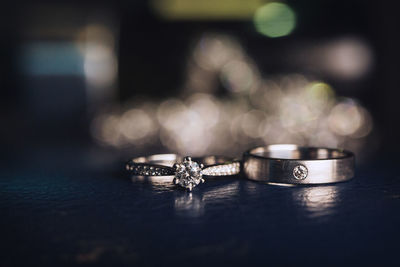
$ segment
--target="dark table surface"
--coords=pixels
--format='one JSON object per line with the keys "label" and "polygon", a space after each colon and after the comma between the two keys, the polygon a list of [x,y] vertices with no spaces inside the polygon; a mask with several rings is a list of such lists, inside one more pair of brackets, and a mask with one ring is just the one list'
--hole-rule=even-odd
{"label": "dark table surface", "polygon": [[37,149],[25,153],[23,158],[3,162],[0,173],[0,266],[59,266],[77,264],[97,264],[106,266],[169,265],[247,265],[255,263],[265,266],[290,265],[399,265],[400,221],[400,178],[395,166],[386,162],[385,157],[371,159],[357,168],[356,178],[349,182],[334,185],[305,187],[280,187],[234,178],[209,181],[197,187],[190,193],[164,183],[154,184],[147,182],[132,181],[127,174],[118,170],[122,165],[117,156],[94,149],[68,148]]}

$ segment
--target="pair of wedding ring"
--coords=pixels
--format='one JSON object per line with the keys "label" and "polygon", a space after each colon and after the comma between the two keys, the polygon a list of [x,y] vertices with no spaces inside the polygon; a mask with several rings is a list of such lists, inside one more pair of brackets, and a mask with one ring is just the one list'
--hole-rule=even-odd
{"label": "pair of wedding ring", "polygon": [[197,185],[204,182],[206,178],[238,175],[242,172],[247,179],[265,182],[273,184],[284,184],[288,185],[305,184],[322,184],[340,182],[351,179],[354,175],[354,170],[355,162],[353,153],[349,151],[338,149],[311,147],[303,147],[295,145],[281,144],[255,148],[245,152],[241,161],[225,157],[211,156],[194,159],[190,157],[181,157],[175,154],[161,154],[135,158],[129,161],[126,165],[126,169],[134,176],[171,176],[173,183],[191,191]]}

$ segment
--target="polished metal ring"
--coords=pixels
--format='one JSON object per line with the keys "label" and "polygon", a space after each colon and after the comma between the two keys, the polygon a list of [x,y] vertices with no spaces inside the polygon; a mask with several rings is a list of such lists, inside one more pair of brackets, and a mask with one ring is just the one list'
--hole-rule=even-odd
{"label": "polished metal ring", "polygon": [[230,176],[238,174],[240,171],[240,162],[227,157],[217,156],[210,156],[193,159],[190,157],[184,157],[174,154],[157,154],[152,156],[134,158],[126,163],[126,168],[133,176],[173,176],[173,183],[191,191],[197,185],[204,182],[204,177],[225,176]]}
{"label": "polished metal ring", "polygon": [[340,182],[348,180],[354,176],[355,160],[353,152],[340,149],[323,148],[315,147],[305,147],[289,144],[280,144],[278,145],[271,145],[264,147],[258,147],[248,151],[243,154],[243,171],[248,179],[270,183],[279,184],[320,184]]}

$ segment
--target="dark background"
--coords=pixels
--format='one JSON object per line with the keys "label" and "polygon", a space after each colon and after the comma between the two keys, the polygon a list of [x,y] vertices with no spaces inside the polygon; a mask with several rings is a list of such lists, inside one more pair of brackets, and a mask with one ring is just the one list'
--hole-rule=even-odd
{"label": "dark background", "polygon": [[[0,10],[0,167],[0,266],[29,265],[39,264],[48,266],[79,264],[126,265],[208,264],[319,265],[397,265],[400,186],[396,169],[399,129],[398,125],[399,77],[399,19],[396,1],[285,1],[296,12],[297,20],[296,28],[290,35],[279,38],[267,38],[257,33],[250,19],[206,19],[166,20],[156,14],[147,1],[6,1]],[[264,76],[298,73],[324,80],[332,86],[338,96],[355,98],[372,115],[373,129],[358,152],[363,159],[358,166],[356,178],[348,183],[318,187],[284,188],[255,183],[242,179],[227,179],[207,183],[191,194],[166,185],[132,182],[127,174],[122,171],[123,163],[130,156],[172,151],[158,142],[138,147],[134,144],[122,147],[99,144],[91,133],[90,125],[99,112],[110,107],[129,105],[130,101],[138,96],[157,101],[182,94],[188,60],[196,40],[206,32],[224,33],[236,38]],[[23,55],[25,45],[47,42],[58,44],[74,42],[78,31],[92,21],[106,24],[114,39],[118,71],[110,88],[111,95],[89,95],[84,75],[79,70],[79,59],[74,60],[68,49],[47,54],[60,66],[60,70],[51,69],[48,75],[35,74]],[[306,51],[335,39],[354,35],[371,49],[372,65],[362,76],[354,79],[339,79],[315,68],[312,61],[292,61],[292,55],[308,55]],[[221,83],[213,95],[223,98],[227,93]]]}
{"label": "dark background", "polygon": [[[289,36],[283,38],[269,39],[257,34],[253,28],[251,21],[235,20],[200,20],[166,21],[156,16],[151,10],[147,1],[90,2],[59,1],[51,2],[41,1],[34,3],[27,1],[7,2],[2,9],[1,24],[2,41],[1,46],[1,96],[2,119],[7,127],[2,127],[3,145],[19,143],[28,137],[39,128],[49,127],[34,136],[39,139],[57,138],[57,134],[62,135],[86,137],[88,123],[83,118],[85,108],[84,92],[80,92],[79,88],[74,90],[60,88],[58,92],[42,89],[40,99],[30,99],[29,92],[26,88],[30,81],[22,78],[18,70],[18,45],[31,41],[46,39],[54,41],[64,41],[69,38],[67,34],[59,34],[68,27],[73,28],[85,23],[90,14],[106,13],[118,26],[116,31],[119,37],[118,52],[118,87],[116,101],[121,102],[137,94],[143,94],[153,97],[164,97],[177,94],[179,87],[183,82],[185,62],[194,39],[206,31],[220,32],[233,34],[241,41],[252,56],[263,73],[274,74],[298,72],[307,73],[304,65],[300,66],[291,63],[277,55],[287,47],[307,42],[312,44],[330,38],[355,35],[367,41],[373,52],[373,67],[370,73],[357,81],[343,82],[327,77],[321,77],[334,86],[340,96],[356,97],[371,113],[376,125],[375,130],[379,132],[379,149],[386,151],[395,150],[397,137],[396,117],[398,93],[397,86],[398,40],[396,4],[389,1],[378,2],[372,1],[352,1],[345,4],[335,1],[302,1],[288,2],[296,11],[298,22],[295,31]],[[46,102],[58,101],[69,110],[65,117],[46,120],[46,116],[36,117],[27,109],[30,101],[38,101],[38,105],[52,105]],[[36,28],[45,29],[53,27],[58,34],[30,34],[28,28],[34,23]],[[32,15],[28,16],[29,11],[38,6],[48,7],[50,11],[42,16],[40,10]],[[78,76],[72,83],[74,87],[84,87]],[[44,84],[62,86],[54,76],[55,82],[49,81]],[[75,102],[73,108],[69,107],[67,101]],[[63,98],[56,97],[50,93],[62,94]]]}

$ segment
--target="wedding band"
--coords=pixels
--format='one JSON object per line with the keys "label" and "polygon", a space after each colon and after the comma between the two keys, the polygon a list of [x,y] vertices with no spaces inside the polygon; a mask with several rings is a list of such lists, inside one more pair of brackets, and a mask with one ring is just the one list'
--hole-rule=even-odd
{"label": "wedding band", "polygon": [[305,147],[289,144],[280,144],[254,148],[248,151],[243,154],[243,171],[248,179],[270,183],[285,184],[320,184],[340,182],[351,179],[354,175],[354,169],[355,163],[354,154],[349,151],[338,149],[311,147]]}
{"label": "wedding band", "polygon": [[191,191],[197,185],[204,182],[204,177],[223,176],[230,176],[238,174],[240,171],[240,162],[226,157],[218,156],[209,156],[192,160],[192,157],[184,157],[174,154],[157,154],[151,156],[135,158],[127,162],[126,169],[136,176],[173,176],[173,183]]}

